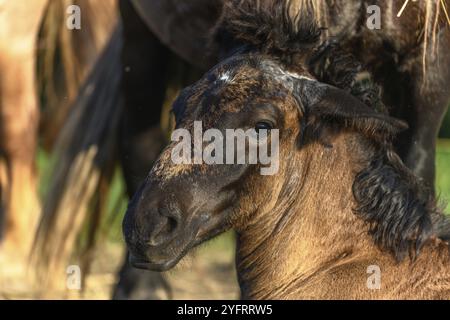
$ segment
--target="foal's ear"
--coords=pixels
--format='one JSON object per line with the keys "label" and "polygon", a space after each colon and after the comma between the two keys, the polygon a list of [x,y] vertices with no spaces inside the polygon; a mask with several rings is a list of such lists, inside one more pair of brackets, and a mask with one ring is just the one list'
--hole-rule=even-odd
{"label": "foal's ear", "polygon": [[407,123],[376,111],[370,108],[355,97],[343,90],[329,85],[305,78],[306,79],[298,79],[294,87],[294,94],[301,105],[309,123],[313,122],[317,125],[329,123],[335,123],[342,126],[354,129],[380,141],[384,141],[392,139],[398,133],[408,128]]}

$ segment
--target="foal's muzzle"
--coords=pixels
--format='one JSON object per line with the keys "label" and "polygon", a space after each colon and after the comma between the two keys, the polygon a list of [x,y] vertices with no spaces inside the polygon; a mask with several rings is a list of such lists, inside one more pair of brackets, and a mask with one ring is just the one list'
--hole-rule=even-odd
{"label": "foal's muzzle", "polygon": [[123,226],[123,231],[130,255],[130,262],[134,267],[159,271],[165,271],[175,266],[178,262],[193,245],[200,226],[200,222],[198,218],[189,218],[184,215],[181,206],[181,201],[176,199],[167,192],[156,191],[145,192],[145,186],[135,196],[131,202],[124,219]]}

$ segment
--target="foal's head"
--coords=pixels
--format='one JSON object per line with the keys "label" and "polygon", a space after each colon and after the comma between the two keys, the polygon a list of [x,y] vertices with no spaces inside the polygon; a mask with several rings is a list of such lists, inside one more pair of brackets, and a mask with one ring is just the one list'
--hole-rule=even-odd
{"label": "foal's head", "polygon": [[[173,107],[178,129],[185,129],[194,136],[194,121],[201,121],[203,130],[216,129],[225,135],[225,129],[254,129],[258,132],[268,131],[269,138],[276,130],[279,134],[279,155],[278,172],[273,175],[261,175],[261,164],[252,164],[247,161],[242,164],[178,164],[173,161],[173,150],[178,144],[174,141],[162,154],[139,191],[131,201],[124,223],[124,232],[134,266],[159,270],[166,270],[172,267],[193,247],[231,228],[244,230],[258,219],[263,219],[275,209],[280,197],[290,196],[299,190],[296,186],[302,182],[298,166],[307,167],[312,155],[308,153],[308,145],[316,144],[324,149],[331,148],[333,137],[344,131],[352,132],[370,142],[370,149],[385,150],[392,136],[404,128],[404,124],[370,108],[345,90],[321,82],[311,72],[310,63],[315,55],[320,32],[306,17],[289,18],[288,8],[284,5],[271,8],[258,8],[242,7],[238,10],[230,9],[219,31],[231,54],[196,83],[182,92]],[[371,190],[369,195],[356,188],[354,197],[359,197],[360,212],[369,221],[381,227],[372,231],[382,245],[390,245],[379,233],[389,233],[390,229],[383,230],[377,216],[371,217],[370,203],[364,203],[364,197],[382,197],[370,182],[371,174],[362,172],[357,185]],[[403,246],[410,234],[403,238],[388,234],[392,239],[391,246]],[[411,234],[417,231],[417,222],[402,221],[404,228],[411,228]],[[400,185],[401,191],[415,193],[415,186]],[[373,161],[374,170],[389,170],[383,167],[384,159],[381,164]],[[382,187],[391,188],[389,181],[377,181]],[[395,218],[388,208],[385,219]],[[417,212],[418,219],[428,220],[422,216],[425,212]],[[407,210],[399,205],[400,210]]]}

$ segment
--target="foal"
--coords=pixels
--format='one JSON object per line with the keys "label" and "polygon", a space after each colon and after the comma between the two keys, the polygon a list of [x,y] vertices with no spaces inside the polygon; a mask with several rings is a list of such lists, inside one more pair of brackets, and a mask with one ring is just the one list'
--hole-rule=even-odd
{"label": "foal", "polygon": [[[437,209],[430,193],[406,167],[392,149],[391,140],[406,127],[403,123],[385,115],[376,94],[377,90],[364,72],[344,71],[350,64],[327,66],[328,73],[335,71],[334,83],[345,84],[340,88],[323,83],[313,67],[328,51],[318,46],[320,32],[305,15],[294,21],[285,14],[287,7],[273,13],[274,24],[280,25],[283,32],[278,34],[269,28],[257,35],[264,47],[250,42],[210,71],[197,83],[183,91],[173,107],[178,127],[193,132],[195,121],[201,121],[205,130],[215,128],[223,132],[227,129],[279,130],[279,172],[273,176],[260,175],[260,165],[248,164],[222,165],[204,165],[175,164],[170,157],[176,144],[171,144],[162,154],[145,182],[130,204],[124,223],[124,231],[133,266],[161,271],[171,269],[193,247],[231,228],[237,231],[237,271],[243,298],[260,299],[449,299],[450,295],[449,223]],[[375,266],[381,270],[379,287],[368,286],[368,271]]]}

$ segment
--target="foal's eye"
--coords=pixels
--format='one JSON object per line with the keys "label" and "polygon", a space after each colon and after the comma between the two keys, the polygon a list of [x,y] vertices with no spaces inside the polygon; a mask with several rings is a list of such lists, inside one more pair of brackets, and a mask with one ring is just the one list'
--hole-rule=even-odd
{"label": "foal's eye", "polygon": [[269,130],[273,129],[273,124],[267,121],[260,121],[255,125],[255,129],[257,133],[258,132],[261,130],[265,130],[269,131]]}

